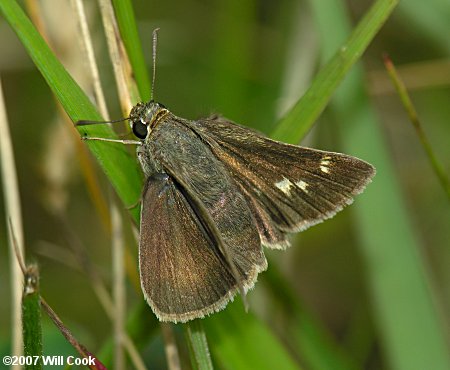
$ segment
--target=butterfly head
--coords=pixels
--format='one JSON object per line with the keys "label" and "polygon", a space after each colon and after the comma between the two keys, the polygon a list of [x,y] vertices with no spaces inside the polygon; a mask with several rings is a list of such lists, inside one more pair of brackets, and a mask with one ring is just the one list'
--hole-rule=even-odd
{"label": "butterfly head", "polygon": [[153,128],[164,119],[164,118],[169,112],[163,105],[152,100],[146,103],[141,102],[137,104],[132,108],[130,113],[129,118],[134,135],[140,139],[144,141]]}

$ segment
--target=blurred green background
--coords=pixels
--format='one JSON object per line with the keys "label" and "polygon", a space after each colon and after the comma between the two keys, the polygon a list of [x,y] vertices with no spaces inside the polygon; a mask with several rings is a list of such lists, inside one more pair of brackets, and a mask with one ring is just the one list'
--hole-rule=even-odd
{"label": "blurred green background", "polygon": [[[419,272],[428,284],[424,288],[434,306],[439,329],[434,333],[448,346],[450,301],[450,203],[436,177],[383,66],[382,53],[387,52],[395,63],[409,90],[427,135],[446,172],[450,174],[450,37],[450,3],[443,0],[418,1],[409,0],[401,2],[357,65],[361,90],[359,94],[348,96],[345,87],[337,90],[329,107],[302,143],[323,150],[341,151],[361,157],[378,167],[378,173],[368,192],[373,192],[371,204],[374,214],[391,216],[389,209],[383,210],[386,199],[395,198],[403,208],[408,226],[378,223],[372,225],[355,210],[366,194],[357,197],[355,204],[328,221],[293,237],[293,246],[285,252],[267,250],[270,271],[260,275],[258,286],[249,294],[251,317],[244,314],[239,300],[231,305],[241,323],[257,319],[270,331],[295,365],[307,369],[339,368],[311,364],[289,328],[298,304],[309,314],[350,365],[342,368],[387,369],[402,368],[388,339],[396,323],[385,319],[386,301],[380,305],[380,286],[403,289],[402,281],[410,260],[394,261],[393,266],[405,266],[385,274],[373,271],[375,256],[363,245],[368,239],[392,241],[391,249],[409,248],[424,269]],[[287,109],[303,94],[321,66],[332,56],[334,37],[341,38],[337,25],[347,16],[351,30],[373,2],[368,1],[200,1],[132,2],[149,72],[151,68],[152,30],[160,26],[155,97],[177,115],[190,119],[215,113],[270,134]],[[64,322],[91,351],[99,351],[112,332],[111,324],[98,302],[88,278],[77,269],[68,267],[77,263],[68,251],[66,232],[54,214],[54,208],[63,209],[72,231],[79,236],[98,272],[108,284],[111,280],[110,238],[88,194],[75,149],[75,143],[48,87],[5,20],[0,17],[0,69],[18,173],[28,259],[37,261],[40,267],[42,293]],[[54,52],[85,91],[90,91],[86,65],[80,49],[73,11],[68,1],[46,0],[40,4],[43,18]],[[111,118],[122,117],[97,6],[93,1],[86,3],[103,85]],[[0,354],[8,355],[10,343],[10,286],[5,213],[0,212]],[[369,106],[382,140],[390,168],[379,167],[379,155],[370,152],[375,140],[371,135],[356,135],[367,120],[350,107],[351,114],[345,114],[345,104],[359,105],[359,99]],[[150,369],[166,368],[160,333],[153,322],[147,335],[138,340]],[[69,349],[55,329],[44,319],[44,350],[49,354],[61,354]],[[209,341],[225,341],[224,336],[210,320],[225,320],[222,313],[204,321]],[[130,311],[143,299],[130,282],[127,295]],[[220,350],[213,349],[213,361],[218,368],[228,368]],[[415,309],[392,298],[392,311]],[[107,179],[98,171],[102,191],[106,197],[110,191]],[[137,252],[128,228],[127,238],[136,268]],[[380,285],[372,280],[374,276],[389,278]],[[408,348],[412,357],[426,348]],[[407,335],[420,337],[424,332],[412,329]],[[388,184],[377,191],[377,185],[386,180]],[[285,289],[289,290],[289,296],[277,295]],[[231,333],[245,328],[230,326]],[[257,347],[259,338],[254,336],[252,345]],[[411,239],[411,245],[395,245]],[[429,367],[437,370],[445,361]],[[275,285],[281,275],[283,287]],[[0,197],[0,208],[4,210],[4,199]],[[391,258],[401,258],[401,254],[392,253]],[[411,286],[411,297],[415,296],[415,287]],[[144,315],[153,320],[151,310]],[[345,141],[357,137],[358,143]],[[182,347],[183,336],[177,335]]]}

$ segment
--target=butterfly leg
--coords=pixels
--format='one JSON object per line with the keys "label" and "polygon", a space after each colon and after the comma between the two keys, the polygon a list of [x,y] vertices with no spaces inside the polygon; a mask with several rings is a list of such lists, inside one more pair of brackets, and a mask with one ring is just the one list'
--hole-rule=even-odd
{"label": "butterfly leg", "polygon": [[143,143],[141,141],[137,140],[130,140],[112,139],[96,137],[82,137],[82,140],[86,141],[87,140],[93,140],[109,142],[120,143],[126,145],[143,145]]}

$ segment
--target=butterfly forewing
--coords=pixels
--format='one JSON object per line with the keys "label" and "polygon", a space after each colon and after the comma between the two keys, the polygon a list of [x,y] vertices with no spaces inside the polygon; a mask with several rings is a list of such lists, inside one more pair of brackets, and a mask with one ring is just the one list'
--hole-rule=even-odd
{"label": "butterfly forewing", "polygon": [[374,174],[374,168],[369,164],[356,158],[342,154],[311,149],[282,143],[263,137],[255,132],[234,124],[222,118],[190,121],[193,129],[210,145],[213,152],[225,165],[252,203],[251,208],[258,225],[258,230],[264,245],[274,248],[283,248],[288,244],[284,234],[302,230],[332,216],[352,201],[353,196],[361,192]]}

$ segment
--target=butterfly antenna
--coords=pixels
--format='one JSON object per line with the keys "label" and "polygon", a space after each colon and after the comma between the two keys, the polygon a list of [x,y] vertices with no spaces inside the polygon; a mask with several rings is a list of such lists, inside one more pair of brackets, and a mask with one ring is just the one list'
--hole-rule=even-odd
{"label": "butterfly antenna", "polygon": [[153,100],[154,96],[154,90],[156,75],[156,60],[157,48],[158,32],[161,28],[157,28],[153,30],[152,37],[152,64],[153,62],[152,69],[152,75],[151,96],[151,100]]}
{"label": "butterfly antenna", "polygon": [[116,120],[102,121],[83,120],[80,120],[75,123],[76,126],[92,125],[95,124],[100,124],[113,123],[125,121],[130,119],[130,117],[126,117],[121,119]]}

